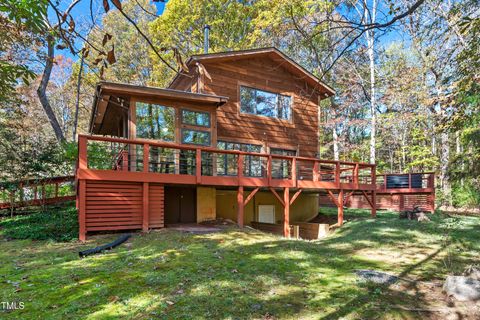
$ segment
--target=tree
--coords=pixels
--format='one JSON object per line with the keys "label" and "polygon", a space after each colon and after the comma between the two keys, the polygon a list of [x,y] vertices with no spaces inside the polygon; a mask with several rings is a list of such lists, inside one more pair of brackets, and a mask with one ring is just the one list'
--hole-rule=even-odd
{"label": "tree", "polygon": [[[128,21],[123,17],[119,10],[111,10],[103,16],[101,24],[95,26],[88,36],[88,42],[100,50],[107,52],[114,48],[115,58],[115,63],[103,70],[103,77],[105,80],[114,81],[144,85],[151,84],[152,74],[154,63],[151,56],[151,50],[148,44],[143,38],[139,37],[136,28]],[[152,13],[157,10],[150,0],[130,0],[122,2],[122,9],[124,13],[130,17],[140,29],[144,32],[147,37],[151,38],[148,25],[157,17]],[[89,55],[85,62],[92,67],[92,69],[99,73],[102,67],[105,66],[97,56],[93,55]]]}
{"label": "tree", "polygon": [[[210,52],[217,52],[251,48],[248,36],[255,30],[251,20],[257,15],[255,1],[234,1],[214,0],[210,1],[194,0],[190,1],[170,0],[163,13],[151,24],[150,31],[153,43],[159,47],[172,47],[177,48],[181,55],[185,57],[194,54],[203,53],[203,34],[204,26],[208,24],[211,28],[210,39]],[[153,81],[159,85],[166,86],[174,73],[160,62],[158,56],[152,55],[154,69]],[[165,60],[174,62],[176,58],[172,51],[162,54]]]}
{"label": "tree", "polygon": [[15,88],[18,82],[27,84],[34,79],[35,74],[29,65],[33,62],[27,58],[32,55],[32,50],[36,49],[39,40],[35,33],[42,28],[42,16],[45,11],[46,5],[45,1],[24,1],[18,2],[11,0],[0,3],[0,36],[0,103],[11,102],[15,94]]}

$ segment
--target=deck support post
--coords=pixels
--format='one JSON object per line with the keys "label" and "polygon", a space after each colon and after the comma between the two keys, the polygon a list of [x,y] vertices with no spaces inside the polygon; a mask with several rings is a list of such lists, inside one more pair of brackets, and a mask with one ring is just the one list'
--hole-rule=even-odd
{"label": "deck support post", "polygon": [[337,217],[338,215],[337,220],[338,226],[339,226],[343,225],[344,211],[344,193],[343,189],[340,189],[339,192],[338,196],[337,213],[338,211]]}
{"label": "deck support post", "polygon": [[288,188],[284,188],[284,200],[283,198],[284,206],[284,237],[289,238],[290,238],[290,232],[289,219],[290,207],[290,203],[289,188],[287,187]]}
{"label": "deck support post", "polygon": [[143,182],[143,196],[142,217],[142,230],[143,232],[147,232],[149,228],[149,183],[147,182]]}
{"label": "deck support post", "polygon": [[237,223],[240,228],[243,228],[244,226],[244,188],[243,186],[239,186],[238,188],[237,195]]}
{"label": "deck support post", "polygon": [[79,239],[82,243],[86,241],[86,180],[81,179],[83,180],[78,180],[79,186],[79,212],[78,216],[79,222]]}
{"label": "deck support post", "polygon": [[[78,210],[79,232],[79,240],[85,243],[86,237],[86,180],[82,179],[78,179]],[[87,149],[87,139],[83,136],[78,136],[78,169],[84,169],[88,168]]]}

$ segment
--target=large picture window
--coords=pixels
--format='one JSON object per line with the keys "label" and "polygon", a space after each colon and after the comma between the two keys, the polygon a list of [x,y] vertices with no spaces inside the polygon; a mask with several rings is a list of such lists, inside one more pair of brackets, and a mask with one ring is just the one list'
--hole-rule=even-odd
{"label": "large picture window", "polygon": [[246,113],[259,115],[287,120],[291,120],[291,106],[292,100],[291,96],[284,95],[280,94],[257,89],[245,86],[240,86],[240,96],[241,112]]}
{"label": "large picture window", "polygon": [[175,108],[156,104],[140,102],[136,102],[136,136],[140,138],[152,139],[166,141],[175,141]]}

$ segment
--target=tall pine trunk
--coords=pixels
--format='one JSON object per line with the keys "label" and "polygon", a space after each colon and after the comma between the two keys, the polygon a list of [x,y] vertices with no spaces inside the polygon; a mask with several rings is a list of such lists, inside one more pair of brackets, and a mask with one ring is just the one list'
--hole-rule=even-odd
{"label": "tall pine trunk", "polygon": [[37,90],[38,97],[52,127],[56,137],[59,142],[65,141],[65,138],[63,132],[54,112],[49,102],[46,92],[50,78],[54,62],[54,48],[55,42],[52,36],[50,34],[47,38],[47,54],[44,71],[42,77],[40,84]]}

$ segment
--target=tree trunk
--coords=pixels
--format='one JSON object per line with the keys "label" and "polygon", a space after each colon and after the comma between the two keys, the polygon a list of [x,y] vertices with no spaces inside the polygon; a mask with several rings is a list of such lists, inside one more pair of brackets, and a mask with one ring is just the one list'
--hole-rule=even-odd
{"label": "tree trunk", "polygon": [[[456,131],[455,135],[456,151],[456,155],[459,160],[460,158],[460,164],[462,172],[463,173],[464,169],[464,162],[462,158],[461,159],[461,155],[463,151],[462,145],[460,139],[460,131]],[[464,184],[463,174],[462,177],[460,180],[460,183],[463,188]]]}
{"label": "tree trunk", "polygon": [[[374,45],[375,40],[374,38],[375,34],[373,29],[367,31],[366,35],[368,47],[369,64],[370,74],[370,102],[371,124],[370,147],[370,163],[375,163],[376,159],[376,100],[375,65],[375,58]],[[376,14],[377,4],[376,0],[374,0],[372,4],[371,17],[370,23],[375,23],[376,19]],[[368,10],[365,10],[365,15],[367,15]],[[365,4],[366,7],[366,1]]]}
{"label": "tree trunk", "polygon": [[75,108],[75,112],[73,130],[73,138],[72,136],[73,141],[76,141],[78,122],[79,107],[80,95],[80,91],[82,75],[84,63],[84,55],[82,54],[79,70],[79,72],[77,82],[77,92]]}
{"label": "tree trunk", "polygon": [[449,148],[449,137],[448,132],[445,131],[441,133],[441,138],[442,146],[441,144],[440,173],[440,178],[441,186],[445,201],[451,206],[451,194],[450,185],[447,173],[448,168],[449,156],[450,151]]}
{"label": "tree trunk", "polygon": [[339,149],[338,145],[339,143],[338,139],[337,128],[336,124],[333,125],[333,131],[332,129],[333,135],[333,146],[334,160],[337,161],[339,160]]}
{"label": "tree trunk", "polygon": [[47,36],[47,55],[46,62],[44,70],[40,84],[37,90],[37,94],[44,110],[54,131],[56,137],[59,142],[66,141],[62,130],[53,110],[49,102],[46,92],[50,78],[51,72],[53,67],[54,59],[54,48],[55,42],[52,36]]}

